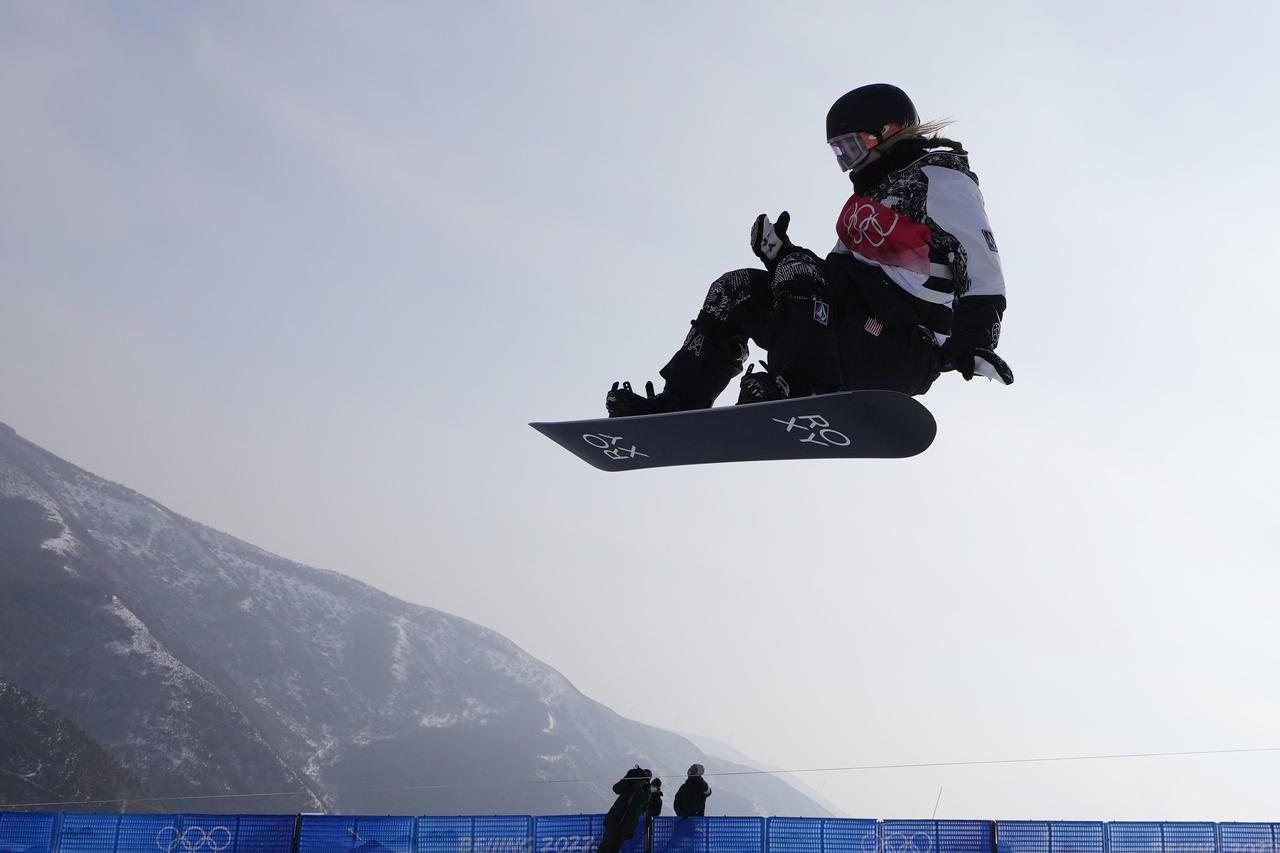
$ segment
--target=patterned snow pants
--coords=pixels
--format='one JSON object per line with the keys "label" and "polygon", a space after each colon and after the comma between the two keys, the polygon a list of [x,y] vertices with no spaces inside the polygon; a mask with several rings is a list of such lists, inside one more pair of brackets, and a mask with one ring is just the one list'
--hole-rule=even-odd
{"label": "patterned snow pants", "polygon": [[840,390],[885,389],[916,395],[925,393],[940,372],[941,356],[931,334],[916,325],[885,325],[872,315],[860,293],[864,287],[894,287],[875,268],[867,267],[866,281],[831,275],[825,265],[809,252],[796,252],[783,259],[774,274],[758,269],[738,269],[716,278],[681,348],[661,370],[667,388],[693,408],[707,408],[742,369],[749,354],[748,340],[767,351],[769,371],[783,375],[797,393],[823,393]]}

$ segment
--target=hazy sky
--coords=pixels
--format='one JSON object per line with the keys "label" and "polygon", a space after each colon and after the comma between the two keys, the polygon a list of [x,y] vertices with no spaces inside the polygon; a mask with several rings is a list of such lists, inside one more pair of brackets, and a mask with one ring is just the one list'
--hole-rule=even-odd
{"label": "hazy sky", "polygon": [[[731,2],[32,3],[0,4],[0,419],[48,449],[198,520],[301,562],[335,570],[496,629],[564,673],[583,691],[635,720],[714,737],[781,768],[1280,746],[1276,471],[1276,199],[1280,196],[1278,6],[1262,3],[765,3]],[[940,423],[934,448],[910,461],[764,463],[607,475],[589,468],[527,427],[527,421],[599,416],[611,381],[656,378],[716,275],[753,262],[746,236],[756,213],[791,210],[793,239],[825,253],[848,188],[822,138],[825,110],[847,88],[884,80],[904,86],[926,118],[951,117],[981,179],[1010,290],[1001,351],[1018,375],[1012,388],[945,376],[924,399]],[[1277,819],[1280,752],[1249,755],[806,775],[805,779],[853,817],[928,817],[941,786],[940,818]]]}

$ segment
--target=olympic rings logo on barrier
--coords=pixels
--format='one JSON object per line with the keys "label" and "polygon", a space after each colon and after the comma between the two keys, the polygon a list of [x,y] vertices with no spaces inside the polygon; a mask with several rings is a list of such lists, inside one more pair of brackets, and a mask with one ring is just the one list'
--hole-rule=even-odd
{"label": "olympic rings logo on barrier", "polygon": [[865,833],[860,846],[863,853],[931,853],[932,845],[932,838],[928,833],[922,832],[907,833],[903,832],[889,832],[882,835],[874,831]]}
{"label": "olympic rings logo on barrier", "polygon": [[156,845],[158,849],[167,853],[176,853],[180,850],[189,853],[204,850],[216,853],[227,850],[232,845],[233,835],[231,829],[223,825],[219,825],[207,830],[197,826],[188,827],[180,833],[173,827],[162,828],[157,834]]}

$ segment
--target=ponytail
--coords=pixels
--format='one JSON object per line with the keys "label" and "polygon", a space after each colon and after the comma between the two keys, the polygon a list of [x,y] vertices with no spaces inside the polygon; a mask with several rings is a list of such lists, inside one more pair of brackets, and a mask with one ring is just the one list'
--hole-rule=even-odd
{"label": "ponytail", "polygon": [[896,134],[877,146],[877,150],[886,151],[898,142],[910,139],[920,139],[924,141],[927,149],[942,148],[948,148],[960,155],[968,154],[961,143],[938,135],[943,130],[952,124],[952,120],[935,120],[924,122],[918,121],[907,124]]}

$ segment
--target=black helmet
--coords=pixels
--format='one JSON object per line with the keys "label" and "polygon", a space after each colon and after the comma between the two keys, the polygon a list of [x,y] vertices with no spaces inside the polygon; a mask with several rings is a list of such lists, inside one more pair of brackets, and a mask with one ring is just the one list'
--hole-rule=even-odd
{"label": "black helmet", "polygon": [[890,84],[879,83],[862,86],[854,89],[837,99],[828,112],[826,120],[826,136],[828,140],[856,132],[867,132],[879,137],[883,135],[883,126],[895,122],[903,126],[920,121],[917,112],[911,100],[903,90]]}

